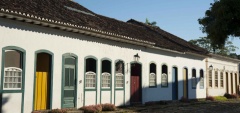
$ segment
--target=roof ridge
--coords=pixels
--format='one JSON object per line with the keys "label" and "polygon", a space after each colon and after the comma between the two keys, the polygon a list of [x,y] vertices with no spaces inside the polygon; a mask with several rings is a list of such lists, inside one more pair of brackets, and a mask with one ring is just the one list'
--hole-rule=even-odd
{"label": "roof ridge", "polygon": [[[207,50],[198,46],[194,45],[179,37],[160,28],[161,27],[149,25],[145,23],[132,19],[127,22],[129,22],[133,21],[141,24],[158,33],[160,32],[156,30],[158,30],[162,31],[162,32],[174,37],[182,41],[183,41],[189,45],[187,45],[181,44],[177,42],[177,41],[172,39],[171,37],[166,36],[162,37],[174,43],[185,47],[191,49],[195,51],[199,51],[195,48],[198,47],[196,48],[201,49],[207,51]],[[166,35],[161,33],[160,33],[160,35]],[[187,46],[190,45],[192,46]]]}
{"label": "roof ridge", "polygon": [[[188,50],[199,54],[206,53],[200,49],[192,50],[189,48],[185,48],[177,43],[172,42],[169,37],[170,35],[165,33],[165,35],[159,33],[153,33],[159,31],[157,27],[152,26],[142,23],[140,23],[144,25],[138,25],[131,23],[122,21],[114,18],[110,18],[93,12],[73,1],[65,0],[48,0],[50,1],[40,0],[35,1],[29,0],[17,0],[19,1],[11,0],[3,0],[0,4],[1,12],[5,12],[7,14],[11,14],[11,15],[28,17],[29,19],[36,19],[40,21],[36,23],[49,22],[55,24],[65,25],[70,27],[73,26],[82,30],[87,30],[93,32],[101,33],[110,36],[116,37],[120,39],[130,40],[132,41],[139,42],[162,48],[183,52]],[[78,9],[82,11],[87,12],[85,13],[78,13]],[[89,12],[95,15],[95,16],[87,14]],[[64,6],[68,6],[71,8],[64,8]],[[165,39],[160,37],[166,35]],[[28,20],[25,22],[32,21]],[[51,25],[54,26],[56,25]]]}

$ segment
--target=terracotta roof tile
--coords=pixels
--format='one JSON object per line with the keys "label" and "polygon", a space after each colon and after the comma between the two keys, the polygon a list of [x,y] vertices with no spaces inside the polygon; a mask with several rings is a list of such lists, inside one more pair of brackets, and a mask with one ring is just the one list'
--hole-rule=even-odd
{"label": "terracotta roof tile", "polygon": [[208,54],[207,50],[201,48],[197,46],[193,45],[182,39],[163,30],[157,27],[153,27],[137,21],[132,19],[127,22],[123,22],[115,19],[99,15],[89,10],[77,3],[72,1],[66,0],[1,0],[0,4],[0,8],[2,8],[20,12],[36,16],[62,22],[69,23],[81,26],[83,26],[99,30],[112,33],[129,37],[150,42],[154,42],[156,46],[167,49],[183,52],[190,52],[200,54]]}

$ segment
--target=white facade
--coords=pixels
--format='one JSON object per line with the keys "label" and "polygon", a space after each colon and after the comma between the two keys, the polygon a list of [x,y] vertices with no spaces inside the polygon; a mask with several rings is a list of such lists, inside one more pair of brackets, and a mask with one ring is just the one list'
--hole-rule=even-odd
{"label": "white facade", "polygon": [[[212,85],[209,85],[208,90],[208,95],[211,96],[222,96],[226,93],[231,94],[237,94],[239,90],[238,88],[239,84],[239,72],[238,68],[239,62],[238,60],[231,59],[224,57],[219,56],[217,55],[213,55],[213,57],[208,59],[207,65],[213,67],[212,71],[212,77],[210,75],[208,79],[208,84],[211,84],[211,80],[210,79],[212,78]],[[208,69],[208,74],[211,73],[211,71],[212,70]],[[221,78],[221,74],[222,72],[222,76]]]}
{"label": "white facade", "polygon": [[[24,94],[22,102],[24,104],[19,104],[21,100],[20,95],[22,93],[12,95],[9,100],[2,108],[7,113],[13,113],[9,109],[14,101],[14,103],[20,105],[23,107],[15,107],[17,111],[23,111],[24,113],[28,113],[32,111],[34,106],[34,79],[36,66],[35,52],[41,50],[46,50],[53,53],[52,80],[53,78],[52,87],[52,98],[49,99],[52,103],[51,108],[61,108],[62,72],[62,56],[66,53],[72,53],[78,56],[77,69],[78,74],[77,87],[77,103],[76,107],[78,108],[84,105],[98,104],[103,103],[112,103],[117,105],[130,105],[131,89],[130,85],[131,79],[131,64],[134,60],[134,55],[138,53],[140,57],[139,61],[142,66],[141,82],[142,96],[141,96],[143,104],[149,101],[172,100],[172,68],[177,66],[178,72],[178,93],[177,99],[181,99],[183,96],[183,69],[188,68],[188,99],[202,98],[206,98],[206,73],[205,66],[206,68],[205,58],[201,56],[196,56],[188,54],[182,54],[154,49],[125,43],[108,40],[60,30],[30,24],[2,18],[0,18],[0,29],[1,33],[0,44],[0,49],[9,46],[15,46],[23,49],[26,51],[25,67],[25,83]],[[90,56],[90,55],[96,57],[97,61],[97,88],[96,92],[92,91],[88,91],[84,92],[85,57]],[[112,67],[111,68],[112,73],[111,84],[112,87],[110,91],[104,91],[100,89],[101,61],[103,58],[107,58],[111,60]],[[115,61],[120,60],[124,61],[124,74],[125,78],[124,83],[125,87],[124,90],[114,90],[115,65]],[[153,88],[149,88],[149,67],[151,62],[156,63],[156,77],[157,86]],[[167,65],[168,83],[168,87],[162,87],[161,82],[162,64]],[[192,69],[196,70],[197,85],[196,88],[192,88]],[[202,69],[204,73],[204,84],[202,88],[200,88],[200,70]],[[229,67],[225,67],[225,70],[232,71],[236,68]],[[0,52],[0,59],[2,59],[2,52]],[[18,98],[18,102],[13,98]],[[0,64],[2,64],[2,60],[0,60]]]}

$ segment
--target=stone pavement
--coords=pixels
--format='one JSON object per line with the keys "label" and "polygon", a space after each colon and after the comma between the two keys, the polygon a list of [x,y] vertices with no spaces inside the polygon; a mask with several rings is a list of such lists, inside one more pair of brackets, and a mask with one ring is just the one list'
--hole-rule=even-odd
{"label": "stone pavement", "polygon": [[236,100],[218,101],[203,101],[185,103],[179,102],[167,102],[167,104],[165,105],[156,105],[146,106],[142,105],[120,108],[116,111],[114,112],[123,113],[121,112],[128,113],[126,112],[145,113],[240,113],[240,100],[238,99],[234,99]]}

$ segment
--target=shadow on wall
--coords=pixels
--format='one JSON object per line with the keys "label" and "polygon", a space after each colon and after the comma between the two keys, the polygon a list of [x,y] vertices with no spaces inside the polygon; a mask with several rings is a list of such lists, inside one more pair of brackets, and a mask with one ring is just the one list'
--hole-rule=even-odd
{"label": "shadow on wall", "polygon": [[9,101],[10,97],[9,96],[7,97],[2,98],[2,94],[0,94],[0,98],[1,104],[0,109],[0,113],[4,113],[6,112],[2,109],[2,105],[3,106]]}
{"label": "shadow on wall", "polygon": [[[131,79],[128,85],[130,86],[130,99],[126,101],[125,105],[142,104],[146,103],[147,102],[162,101],[171,100],[180,100],[183,98],[188,100],[189,99],[205,98],[206,96],[206,90],[204,84],[204,75],[203,70],[196,71],[196,69],[188,70],[187,68],[183,68],[183,76],[179,76],[181,77],[180,79],[178,75],[180,74],[177,68],[178,67],[172,67],[172,74],[167,75],[164,71],[159,75],[155,76],[158,83],[160,83],[161,84],[156,84],[152,78],[152,76],[151,78],[152,72],[148,75],[142,75],[141,69],[138,68],[137,70],[131,68],[131,75],[130,79]],[[148,79],[148,83],[142,83],[142,79]],[[171,72],[169,71],[165,70],[167,71],[165,72]],[[170,78],[173,80],[168,80]],[[164,70],[164,68],[161,69]],[[153,72],[155,71],[154,69]],[[167,82],[170,81],[172,82]]]}
{"label": "shadow on wall", "polygon": [[[169,85],[166,87],[162,86],[162,84],[158,84],[157,86],[153,87],[144,87],[141,89],[137,89],[133,91],[131,90],[134,88],[131,88],[130,93],[130,100],[127,100],[125,104],[123,102],[121,106],[128,105],[140,104],[144,104],[147,102],[165,101],[172,100],[180,100],[183,98],[188,100],[189,99],[194,99],[192,100],[199,98],[204,98],[207,96],[198,97],[197,93],[203,93],[204,96],[207,93],[203,90],[205,90],[205,88],[201,88],[200,90],[200,78],[196,78],[197,80],[197,85],[196,87],[192,87],[192,84],[195,79],[193,78],[187,81],[183,81],[183,80],[177,82],[177,84],[172,82],[167,84]],[[187,85],[188,83],[187,89],[184,88],[184,83],[185,83],[188,82]],[[137,98],[139,94],[140,98],[138,100]],[[132,85],[132,83],[129,84]],[[204,85],[203,87],[205,87]]]}

